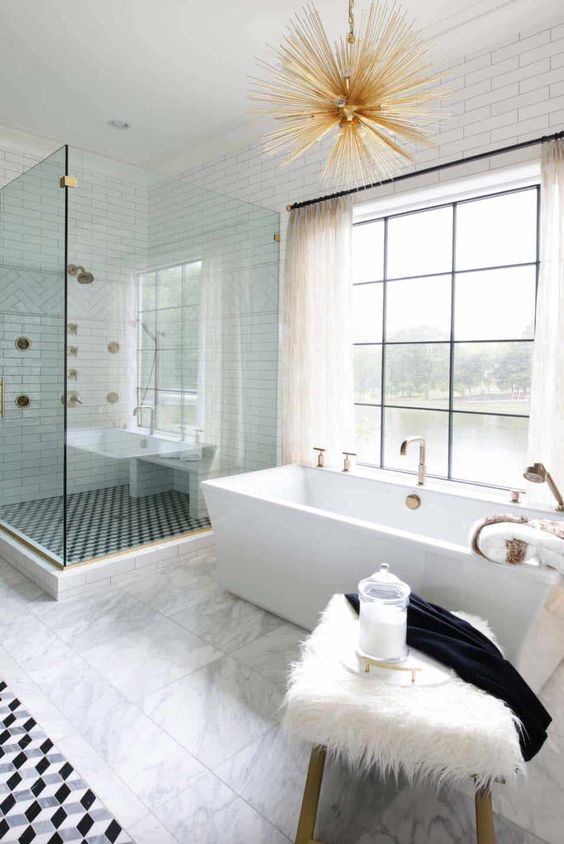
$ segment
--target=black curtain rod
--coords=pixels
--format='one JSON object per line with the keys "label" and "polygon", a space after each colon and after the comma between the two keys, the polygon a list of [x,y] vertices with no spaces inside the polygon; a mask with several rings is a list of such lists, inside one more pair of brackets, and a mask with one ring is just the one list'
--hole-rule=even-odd
{"label": "black curtain rod", "polygon": [[369,184],[323,196],[295,203],[287,206],[287,211],[289,211],[322,202],[398,182],[417,176],[425,175],[498,155],[511,152],[555,140],[564,138],[564,131],[560,131],[553,134],[499,148],[486,152],[428,167]]}

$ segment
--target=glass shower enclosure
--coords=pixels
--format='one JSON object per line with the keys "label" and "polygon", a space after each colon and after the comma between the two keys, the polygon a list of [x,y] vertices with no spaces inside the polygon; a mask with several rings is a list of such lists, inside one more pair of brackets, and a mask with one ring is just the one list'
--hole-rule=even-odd
{"label": "glass shower enclosure", "polygon": [[278,293],[278,213],[207,190],[183,178],[164,180],[147,171],[65,146],[0,190],[0,529],[60,566],[87,562],[151,543],[167,542],[211,526],[199,484],[206,478],[275,466],[277,457]]}

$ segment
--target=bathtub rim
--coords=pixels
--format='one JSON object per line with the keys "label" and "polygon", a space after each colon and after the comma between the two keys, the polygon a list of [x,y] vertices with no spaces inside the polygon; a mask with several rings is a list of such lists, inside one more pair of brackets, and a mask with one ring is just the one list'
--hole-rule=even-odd
{"label": "bathtub rim", "polygon": [[[329,519],[337,523],[349,524],[364,530],[385,535],[393,540],[425,547],[426,551],[438,550],[443,553],[461,555],[481,563],[518,571],[521,576],[553,586],[560,583],[562,576],[557,570],[545,564],[524,563],[517,566],[506,563],[498,563],[490,561],[475,553],[470,546],[462,545],[411,531],[389,527],[384,524],[341,514],[333,511],[247,489],[242,486],[246,477],[270,473],[284,469],[310,470],[317,473],[317,468],[295,463],[202,481],[205,495],[206,489],[217,490],[249,499],[259,500],[289,511],[302,511],[315,517]],[[342,472],[331,469],[323,469],[319,471],[334,473],[348,480],[350,478],[386,482],[383,478]],[[426,489],[448,495],[447,491],[433,489],[431,484],[422,487],[402,481],[396,485],[416,491]],[[547,513],[543,509],[538,512]]]}

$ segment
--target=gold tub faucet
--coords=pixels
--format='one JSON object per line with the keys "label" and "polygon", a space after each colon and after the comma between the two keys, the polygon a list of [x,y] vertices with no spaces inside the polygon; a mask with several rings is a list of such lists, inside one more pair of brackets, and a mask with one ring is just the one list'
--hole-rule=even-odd
{"label": "gold tub faucet", "polygon": [[414,436],[406,439],[401,443],[400,449],[400,453],[403,457],[407,454],[408,446],[412,443],[419,443],[418,483],[418,485],[424,485],[426,478],[426,444],[424,436]]}

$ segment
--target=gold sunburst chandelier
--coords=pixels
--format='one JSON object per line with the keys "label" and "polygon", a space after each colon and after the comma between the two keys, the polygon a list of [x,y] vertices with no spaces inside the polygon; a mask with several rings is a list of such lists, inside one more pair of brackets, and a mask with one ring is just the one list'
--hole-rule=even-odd
{"label": "gold sunburst chandelier", "polygon": [[430,71],[421,37],[395,4],[391,6],[375,0],[363,14],[358,34],[355,30],[354,0],[349,0],[349,31],[332,48],[319,14],[313,5],[306,6],[303,16],[298,16],[290,23],[283,43],[274,49],[275,63],[259,62],[269,80],[253,79],[251,97],[263,103],[259,113],[273,117],[282,126],[266,135],[264,146],[265,152],[285,155],[285,164],[295,160],[330,133],[334,133],[334,140],[325,165],[324,176],[332,183],[352,185],[376,181],[393,176],[403,164],[412,160],[413,144],[429,144],[426,132],[438,116],[429,106],[441,95],[435,84],[439,77]]}

